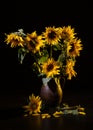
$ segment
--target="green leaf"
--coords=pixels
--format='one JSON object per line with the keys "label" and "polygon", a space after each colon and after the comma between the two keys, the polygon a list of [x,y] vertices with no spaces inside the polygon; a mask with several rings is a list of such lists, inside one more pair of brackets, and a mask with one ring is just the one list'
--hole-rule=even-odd
{"label": "green leaf", "polygon": [[39,65],[40,64],[44,62],[47,61],[48,57],[49,56],[42,56],[38,61]]}
{"label": "green leaf", "polygon": [[66,58],[64,53],[61,53],[58,58],[58,60],[60,63],[64,61]]}
{"label": "green leaf", "polygon": [[61,48],[59,44],[55,46],[53,46],[53,50],[56,51],[61,50]]}
{"label": "green leaf", "polygon": [[25,48],[19,48],[18,51],[18,59],[21,64],[22,64],[25,57],[28,52]]}
{"label": "green leaf", "polygon": [[47,50],[43,50],[42,54],[41,55],[38,59],[38,63],[40,64],[46,61],[47,61],[47,60],[49,56],[49,54]]}

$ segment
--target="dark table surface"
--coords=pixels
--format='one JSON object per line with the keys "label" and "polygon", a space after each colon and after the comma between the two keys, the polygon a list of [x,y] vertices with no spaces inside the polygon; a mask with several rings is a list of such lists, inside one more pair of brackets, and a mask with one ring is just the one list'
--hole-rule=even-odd
{"label": "dark table surface", "polygon": [[1,92],[0,95],[0,130],[37,130],[93,130],[93,96],[91,91],[89,92],[85,91],[87,92],[70,92],[64,93],[63,100],[63,102],[68,104],[71,105],[80,105],[85,108],[86,115],[63,115],[60,117],[56,118],[54,117],[42,119],[40,116],[33,117],[29,116],[28,117],[24,117],[24,112],[22,108],[23,104],[24,106],[27,100],[28,94],[27,94],[20,92],[14,92],[16,93],[11,92],[7,93]]}

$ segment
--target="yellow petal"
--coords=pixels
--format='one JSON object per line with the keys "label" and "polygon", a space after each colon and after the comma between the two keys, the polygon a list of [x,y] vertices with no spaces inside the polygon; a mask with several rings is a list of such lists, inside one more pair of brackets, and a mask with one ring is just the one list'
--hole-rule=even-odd
{"label": "yellow petal", "polygon": [[38,113],[34,113],[36,114],[32,114],[32,116],[39,116],[41,114]]}
{"label": "yellow petal", "polygon": [[41,114],[41,115],[43,119],[46,118],[50,118],[52,116],[47,113],[43,113],[45,114]]}
{"label": "yellow petal", "polygon": [[83,115],[87,115],[86,114],[85,112],[79,112],[79,114]]}

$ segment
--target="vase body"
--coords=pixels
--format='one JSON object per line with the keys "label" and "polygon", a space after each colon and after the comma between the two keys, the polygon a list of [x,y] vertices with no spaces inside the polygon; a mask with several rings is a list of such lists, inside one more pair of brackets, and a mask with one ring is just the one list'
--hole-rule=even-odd
{"label": "vase body", "polygon": [[40,95],[44,103],[48,106],[54,106],[52,107],[60,105],[62,102],[63,92],[62,88],[62,84],[60,84],[60,80],[56,80],[58,79],[54,80],[53,78],[42,78],[42,84],[41,88]]}

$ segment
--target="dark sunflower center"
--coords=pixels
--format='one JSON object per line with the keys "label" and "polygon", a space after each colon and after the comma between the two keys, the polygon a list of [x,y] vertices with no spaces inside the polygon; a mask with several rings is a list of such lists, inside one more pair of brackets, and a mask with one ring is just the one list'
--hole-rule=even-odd
{"label": "dark sunflower center", "polygon": [[47,67],[47,71],[49,72],[49,71],[53,70],[54,67],[53,64],[49,64]]}
{"label": "dark sunflower center", "polygon": [[32,104],[31,105],[32,109],[36,109],[37,107],[38,106],[34,103]]}
{"label": "dark sunflower center", "polygon": [[34,49],[35,48],[35,44],[31,41],[30,42],[31,49],[32,47]]}
{"label": "dark sunflower center", "polygon": [[63,33],[64,39],[68,37],[68,36],[67,32],[64,31]]}
{"label": "dark sunflower center", "polygon": [[14,39],[14,37],[12,41],[16,42],[16,43],[20,41],[18,39]]}
{"label": "dark sunflower center", "polygon": [[62,32],[64,33],[62,34],[67,35],[67,32],[65,31]]}
{"label": "dark sunflower center", "polygon": [[71,46],[70,52],[73,52],[74,50],[75,49],[73,43]]}
{"label": "dark sunflower center", "polygon": [[56,33],[53,31],[51,31],[48,35],[48,36],[50,39],[54,39],[56,37]]}
{"label": "dark sunflower center", "polygon": [[36,38],[34,37],[30,39],[34,42],[36,42]]}

